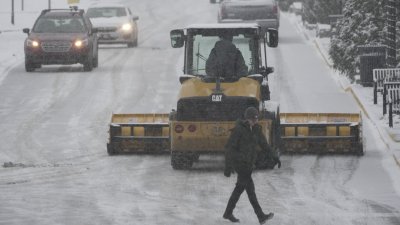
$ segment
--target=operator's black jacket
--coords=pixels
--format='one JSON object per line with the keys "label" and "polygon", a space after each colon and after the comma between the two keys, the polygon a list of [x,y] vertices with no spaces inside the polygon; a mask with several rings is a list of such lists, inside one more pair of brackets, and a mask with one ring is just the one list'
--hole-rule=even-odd
{"label": "operator's black jacket", "polygon": [[258,146],[262,151],[266,151],[270,157],[276,157],[276,153],[272,150],[265,137],[262,131],[261,125],[257,124],[254,125],[250,131],[250,124],[245,120],[237,120],[235,125],[225,147],[226,151],[225,160],[225,169],[232,171],[234,170],[238,172],[243,171],[248,171],[253,169],[257,158],[257,152]]}
{"label": "operator's black jacket", "polygon": [[227,77],[240,77],[248,75],[248,68],[242,55],[239,49],[237,49],[235,45],[231,42],[227,40],[221,40],[217,41],[214,47],[211,51],[209,56],[206,62],[206,75],[211,76],[218,77],[216,76]]}

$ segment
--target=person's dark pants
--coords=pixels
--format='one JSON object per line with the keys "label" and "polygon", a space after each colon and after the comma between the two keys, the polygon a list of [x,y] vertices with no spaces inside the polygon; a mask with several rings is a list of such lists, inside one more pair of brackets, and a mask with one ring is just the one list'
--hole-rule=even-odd
{"label": "person's dark pants", "polygon": [[251,176],[253,171],[249,170],[251,171],[237,171],[237,182],[235,187],[228,202],[224,215],[228,215],[232,214],[235,207],[240,197],[244,190],[246,190],[248,197],[250,202],[253,207],[254,211],[258,218],[259,218],[264,214],[259,204],[256,196],[254,183]]}

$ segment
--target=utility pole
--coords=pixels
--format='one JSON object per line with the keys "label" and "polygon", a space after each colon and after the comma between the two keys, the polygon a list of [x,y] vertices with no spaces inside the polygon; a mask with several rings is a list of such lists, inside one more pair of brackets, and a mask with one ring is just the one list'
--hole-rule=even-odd
{"label": "utility pole", "polygon": [[15,17],[14,12],[14,0],[11,0],[11,23],[13,26],[15,21],[14,20],[14,15]]}
{"label": "utility pole", "polygon": [[386,35],[387,55],[387,63],[388,67],[395,67],[397,63],[396,62],[396,0],[389,0],[387,1],[386,10],[386,20],[387,30]]}
{"label": "utility pole", "polygon": [[21,11],[24,11],[24,0],[21,0]]}
{"label": "utility pole", "polygon": [[48,9],[51,9],[51,0],[48,0]]}

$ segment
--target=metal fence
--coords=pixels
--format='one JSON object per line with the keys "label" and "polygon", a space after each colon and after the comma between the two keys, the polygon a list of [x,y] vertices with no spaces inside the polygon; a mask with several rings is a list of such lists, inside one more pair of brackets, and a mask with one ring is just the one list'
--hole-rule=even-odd
{"label": "metal fence", "polygon": [[384,83],[391,82],[400,82],[400,68],[387,68],[385,69],[373,69],[374,92],[374,104],[377,104],[377,94],[378,92],[383,93],[384,85]]}

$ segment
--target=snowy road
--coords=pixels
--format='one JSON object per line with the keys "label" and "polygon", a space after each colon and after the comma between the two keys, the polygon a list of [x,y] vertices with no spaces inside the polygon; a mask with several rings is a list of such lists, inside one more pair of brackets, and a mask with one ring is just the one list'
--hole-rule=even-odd
{"label": "snowy road", "polygon": [[[101,46],[99,67],[90,73],[84,72],[80,66],[47,66],[33,73],[26,73],[22,61],[7,74],[0,83],[0,163],[11,162],[10,167],[0,167],[0,224],[14,225],[25,224],[51,225],[58,224],[167,224],[176,225],[199,224],[231,224],[222,219],[222,214],[235,182],[234,178],[227,179],[222,175],[223,157],[203,156],[191,171],[175,171],[171,168],[168,155],[136,155],[109,157],[106,152],[108,123],[113,112],[168,112],[175,107],[176,97],[179,87],[178,77],[181,72],[182,49],[171,49],[168,31],[194,23],[216,22],[217,5],[211,5],[205,0],[153,0],[149,1],[125,0],[131,9],[139,14],[139,47],[131,49],[120,46]],[[364,134],[367,141],[365,156],[282,156],[282,169],[270,171],[256,171],[253,177],[260,202],[265,211],[275,211],[275,218],[268,224],[293,225],[396,225],[400,224],[400,188],[393,180],[393,176],[400,177],[400,170],[394,163],[371,122],[364,120]],[[304,37],[286,15],[281,15],[280,42],[279,48],[270,50],[268,57],[270,65],[275,67],[275,74],[271,78],[272,99],[281,102],[281,111],[320,112],[359,112],[357,105],[350,95],[343,91],[311,42]],[[234,214],[240,218],[242,224],[257,224],[257,220],[244,193]]]}

